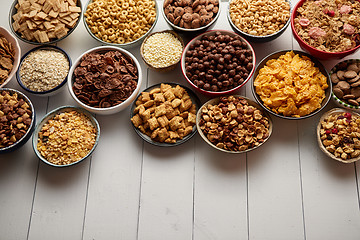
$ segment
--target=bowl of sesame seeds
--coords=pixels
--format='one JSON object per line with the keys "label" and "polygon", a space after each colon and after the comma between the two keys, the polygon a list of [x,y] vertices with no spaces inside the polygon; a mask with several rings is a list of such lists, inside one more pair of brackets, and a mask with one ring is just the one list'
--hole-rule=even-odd
{"label": "bowl of sesame seeds", "polygon": [[39,96],[48,96],[56,94],[64,86],[67,81],[68,75],[72,62],[68,54],[62,49],[56,46],[47,45],[45,46],[41,46],[34,48],[26,53],[22,58],[18,69],[16,75],[17,80],[20,86],[29,93]]}
{"label": "bowl of sesame seeds", "polygon": [[51,166],[58,167],[62,167],[71,166],[84,160],[90,156],[96,148],[100,135],[100,128],[98,123],[94,116],[84,109],[79,107],[69,106],[62,106],[46,114],[36,127],[34,132],[32,141],[33,149],[38,158],[45,163]]}
{"label": "bowl of sesame seeds", "polygon": [[157,71],[164,72],[174,70],[180,61],[184,45],[183,39],[175,32],[171,30],[167,30],[159,32],[155,32],[146,37],[143,42],[140,49],[141,56],[144,62],[148,67]]}

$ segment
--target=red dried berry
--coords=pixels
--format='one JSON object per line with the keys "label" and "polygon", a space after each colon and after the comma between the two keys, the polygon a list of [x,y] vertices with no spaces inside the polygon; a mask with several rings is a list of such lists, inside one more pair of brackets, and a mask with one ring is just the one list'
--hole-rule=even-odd
{"label": "red dried berry", "polygon": [[335,134],[338,133],[338,129],[334,128],[330,131]]}
{"label": "red dried berry", "polygon": [[352,113],[347,112],[343,114],[345,115],[344,116],[348,119],[350,120],[352,115],[350,114]]}
{"label": "red dried berry", "polygon": [[334,17],[335,13],[333,10],[329,10],[331,11],[328,11],[327,15],[331,17]]}
{"label": "red dried berry", "polygon": [[325,132],[328,136],[331,132],[330,130],[326,130]]}

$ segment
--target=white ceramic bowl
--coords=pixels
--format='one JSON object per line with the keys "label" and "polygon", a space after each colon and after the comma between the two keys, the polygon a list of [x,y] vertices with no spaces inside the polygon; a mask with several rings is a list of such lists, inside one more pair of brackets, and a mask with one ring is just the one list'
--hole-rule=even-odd
{"label": "white ceramic bowl", "polygon": [[[71,95],[76,102],[82,107],[93,113],[97,114],[104,115],[114,114],[123,110],[129,106],[135,99],[139,92],[141,86],[142,80],[142,74],[141,67],[137,59],[128,51],[118,47],[112,46],[99,46],[101,47],[96,47],[89,50],[85,52],[74,61],[72,66],[70,69],[68,77],[68,89]],[[90,53],[105,52],[109,51],[119,51],[128,57],[132,59],[137,69],[138,79],[136,88],[133,92],[126,100],[119,104],[111,107],[101,108],[93,107],[86,104],[81,101],[75,94],[73,90],[73,85],[75,80],[74,71],[79,64],[82,58],[86,54]]]}
{"label": "white ceramic bowl", "polygon": [[18,41],[8,30],[3,27],[0,26],[0,35],[2,35],[11,43],[15,50],[15,54],[14,58],[13,67],[9,74],[9,75],[1,85],[0,83],[0,88],[2,88],[12,79],[16,72],[19,66],[21,57],[21,49],[19,45]]}

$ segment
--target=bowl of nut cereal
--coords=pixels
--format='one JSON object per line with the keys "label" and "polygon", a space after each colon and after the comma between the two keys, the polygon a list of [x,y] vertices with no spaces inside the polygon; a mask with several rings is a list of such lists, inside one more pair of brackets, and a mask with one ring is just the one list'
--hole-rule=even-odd
{"label": "bowl of nut cereal", "polygon": [[212,147],[220,151],[228,153],[244,153],[256,149],[265,143],[271,135],[273,126],[270,116],[255,102],[245,97],[238,95],[230,95],[212,99],[202,105],[197,114],[196,119],[196,123],[198,131],[203,140]]}
{"label": "bowl of nut cereal", "polygon": [[44,0],[40,1],[24,0],[21,1],[15,0],[11,7],[9,15],[9,24],[11,29],[15,36],[26,43],[38,45],[43,44],[52,44],[60,41],[66,38],[75,30],[79,23],[82,12],[82,5],[81,0],[66,0],[60,1]]}
{"label": "bowl of nut cereal", "polygon": [[165,0],[161,9],[164,17],[166,21],[170,26],[176,30],[186,32],[194,32],[204,30],[208,28],[215,23],[220,14],[220,0]]}
{"label": "bowl of nut cereal", "polygon": [[85,7],[83,18],[84,25],[91,37],[104,44],[128,48],[139,45],[144,39],[154,28],[159,16],[158,11],[157,0],[130,1],[104,0],[89,0]]}
{"label": "bowl of nut cereal", "polygon": [[75,60],[69,72],[68,88],[73,99],[82,107],[93,113],[104,115],[113,114],[123,110],[129,106],[135,99],[140,89],[142,81],[142,73],[140,65],[138,61],[131,53],[124,49],[113,46],[99,46],[91,49],[85,52]]}
{"label": "bowl of nut cereal", "polygon": [[150,87],[141,92],[132,105],[130,118],[135,131],[142,139],[151,144],[163,147],[177,146],[189,140],[196,132],[196,113],[200,106],[200,99],[189,88],[175,83],[161,83]]}
{"label": "bowl of nut cereal", "polygon": [[360,47],[360,2],[351,0],[336,1],[336,0],[325,1],[305,0],[299,0],[292,11],[291,18],[291,26],[294,37],[302,48],[318,59],[329,59],[342,58],[357,51]]}
{"label": "bowl of nut cereal", "polygon": [[230,0],[227,13],[228,20],[232,28],[242,36],[248,40],[254,42],[264,42],[273,40],[282,35],[289,25],[290,21],[291,6],[289,0],[280,0],[276,1],[270,0],[255,0],[251,1],[243,0]]}
{"label": "bowl of nut cereal", "polygon": [[184,76],[191,86],[201,93],[208,96],[214,97],[227,94],[231,94],[239,90],[251,77],[254,72],[256,59],[254,50],[250,44],[241,36],[233,32],[225,30],[212,30],[201,34],[194,38],[185,46],[181,60],[181,69]]}
{"label": "bowl of nut cereal", "polygon": [[19,84],[26,91],[37,96],[50,96],[59,92],[66,83],[68,78],[68,74],[72,63],[71,59],[67,53],[62,49],[56,46],[50,45],[43,45],[32,49],[25,54],[21,59],[19,67],[16,73],[16,77]]}
{"label": "bowl of nut cereal", "polygon": [[0,82],[0,88],[2,88],[12,79],[16,72],[18,68],[20,62],[21,54],[21,49],[19,45],[18,40],[6,29],[0,26]]}
{"label": "bowl of nut cereal", "polygon": [[348,59],[338,63],[332,68],[330,72],[330,76],[333,88],[332,94],[332,98],[336,104],[340,107],[346,108],[355,111],[360,111],[360,59]]}
{"label": "bowl of nut cereal", "polygon": [[301,51],[293,50],[283,50],[271,54],[261,60],[257,66],[255,71],[251,88],[253,94],[257,102],[266,110],[270,113],[278,117],[286,119],[295,120],[311,117],[321,111],[327,104],[331,97],[332,87],[330,78],[324,66],[315,58],[309,54]]}
{"label": "bowl of nut cereal", "polygon": [[28,97],[19,91],[13,89],[5,88],[1,88],[0,93],[0,153],[6,153],[11,152],[19,148],[25,144],[29,139],[33,132],[35,127],[36,116],[33,104]]}
{"label": "bowl of nut cereal", "polygon": [[34,152],[41,161],[51,166],[58,167],[62,167],[71,166],[84,160],[92,154],[96,147],[100,137],[100,128],[96,119],[87,111],[82,108],[71,106],[62,106],[46,114],[36,127],[33,136],[32,143]]}
{"label": "bowl of nut cereal", "polygon": [[320,149],[328,156],[333,159],[345,163],[351,163],[360,160],[360,114],[356,112],[350,110],[339,108],[335,108],[323,114],[317,126],[317,138]]}

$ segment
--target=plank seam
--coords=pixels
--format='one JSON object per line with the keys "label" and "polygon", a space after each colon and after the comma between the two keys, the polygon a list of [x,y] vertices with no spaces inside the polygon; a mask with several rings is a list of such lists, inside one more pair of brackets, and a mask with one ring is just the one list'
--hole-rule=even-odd
{"label": "plank seam", "polygon": [[299,125],[297,121],[296,127],[297,126],[298,146],[298,152],[299,174],[300,185],[301,203],[302,212],[303,228],[304,240],[306,240],[306,232],[305,215],[304,201],[303,188],[302,171],[301,159],[300,142],[300,138]]}

